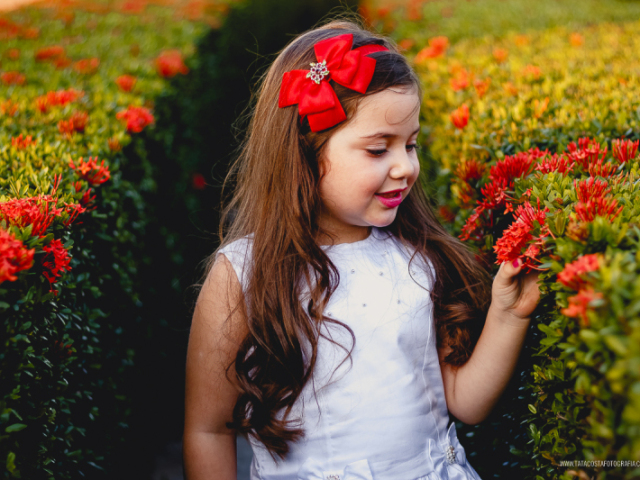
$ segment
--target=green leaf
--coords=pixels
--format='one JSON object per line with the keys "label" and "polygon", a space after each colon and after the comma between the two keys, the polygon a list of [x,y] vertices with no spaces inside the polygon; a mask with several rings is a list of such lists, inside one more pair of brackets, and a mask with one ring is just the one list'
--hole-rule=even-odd
{"label": "green leaf", "polygon": [[26,424],[16,423],[5,428],[5,432],[9,433],[14,432],[16,432],[22,430],[28,426]]}

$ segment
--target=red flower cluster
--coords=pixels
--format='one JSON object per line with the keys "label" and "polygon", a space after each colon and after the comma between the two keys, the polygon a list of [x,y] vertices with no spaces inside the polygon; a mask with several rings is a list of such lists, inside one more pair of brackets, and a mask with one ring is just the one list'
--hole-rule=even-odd
{"label": "red flower cluster", "polygon": [[156,58],[155,63],[158,73],[164,77],[172,77],[179,73],[182,74],[186,74],[189,72],[189,68],[184,63],[182,53],[178,50],[168,50],[163,52]]}
{"label": "red flower cluster", "polygon": [[31,135],[27,136],[23,139],[23,134],[21,134],[17,137],[11,137],[11,144],[13,148],[20,149],[25,149],[28,147],[37,143],[37,141],[33,140]]}
{"label": "red flower cluster", "polygon": [[458,68],[454,73],[450,81],[450,85],[453,91],[458,91],[463,90],[470,86],[470,78],[469,74],[467,70],[463,68]]}
{"label": "red flower cluster", "polygon": [[598,163],[598,161],[603,161],[606,156],[608,149],[606,146],[603,148],[595,139],[591,139],[584,137],[586,138],[580,138],[577,145],[573,142],[569,143],[567,147],[568,152],[566,154],[570,161],[574,161],[586,171],[588,171],[590,165]]}
{"label": "red flower cluster", "polygon": [[135,106],[129,106],[127,110],[119,112],[115,117],[119,120],[125,120],[127,129],[130,132],[139,133],[147,126],[154,122],[155,120],[152,114],[147,108]]}
{"label": "red flower cluster", "polygon": [[459,163],[454,174],[460,180],[458,182],[460,189],[459,197],[463,204],[469,204],[473,199],[474,193],[474,189],[470,184],[471,181],[476,182],[481,179],[486,171],[486,165],[475,159],[472,159]]}
{"label": "red flower cluster", "polygon": [[581,289],[587,283],[583,276],[589,272],[596,271],[599,267],[599,254],[589,254],[581,257],[573,262],[566,264],[562,272],[558,273],[558,281],[564,285],[576,291]]}
{"label": "red flower cluster", "polygon": [[40,112],[45,113],[50,106],[63,106],[76,100],[84,95],[84,92],[72,89],[67,90],[51,91],[44,95],[36,98],[35,102],[37,107]]}
{"label": "red flower cluster", "polygon": [[0,78],[5,85],[23,85],[26,80],[26,76],[16,71],[7,71],[0,74]]}
{"label": "red flower cluster", "polygon": [[67,120],[60,120],[58,124],[58,128],[61,133],[66,136],[69,137],[75,132],[83,133],[86,127],[88,120],[88,114],[85,112],[74,112],[71,117]]}
{"label": "red flower cluster", "polygon": [[52,46],[44,47],[37,50],[35,54],[35,61],[45,61],[54,60],[65,56],[65,51],[63,47],[59,45],[54,45]]}
{"label": "red flower cluster", "polygon": [[[76,165],[71,159],[69,162],[69,166],[80,174],[81,177],[92,185],[99,185],[110,179],[110,172],[108,166],[104,166],[104,160],[102,160],[100,165],[97,164],[97,157],[89,157],[88,161],[84,161],[82,157],[81,157]],[[80,190],[77,187],[76,190]]]}
{"label": "red flower cluster", "polygon": [[[80,204],[87,211],[95,210],[98,207],[94,204],[95,198],[96,200],[96,195],[91,195],[92,188],[90,188],[84,192],[82,197],[80,200]],[[76,193],[82,191],[83,186],[81,181],[75,181],[74,186]]]}
{"label": "red flower cluster", "polygon": [[612,141],[612,155],[621,163],[625,163],[636,158],[639,144],[640,144],[640,140],[633,141],[629,140],[623,140],[617,139]]}
{"label": "red flower cluster", "polygon": [[602,293],[594,291],[592,287],[587,287],[582,289],[574,296],[568,298],[569,306],[561,310],[562,314],[568,317],[576,317],[580,318],[582,325],[586,327],[590,325],[589,324],[587,313],[591,303],[596,300],[601,300],[604,298]]}
{"label": "red flower cluster", "polygon": [[69,264],[71,259],[67,251],[62,243],[59,239],[53,239],[49,244],[44,246],[43,249],[46,253],[43,262],[44,269],[43,274],[50,283],[52,292],[57,295],[57,292],[52,286],[62,274],[66,270],[71,270]]}
{"label": "red flower cluster", "polygon": [[32,225],[32,235],[41,237],[46,235],[46,231],[53,221],[64,210],[56,205],[58,199],[50,195],[41,194],[35,197],[23,198],[20,199],[16,198],[0,203],[0,219],[4,220],[10,225],[21,227]]}
{"label": "red flower cluster", "polygon": [[16,239],[14,235],[0,227],[0,284],[5,281],[15,281],[17,278],[16,274],[20,271],[30,269],[33,265],[33,257],[36,249],[27,249],[21,240]]}
{"label": "red flower cluster", "polygon": [[487,79],[483,81],[478,79],[473,82],[474,87],[479,98],[483,98],[484,94],[485,95],[489,88],[491,82],[491,78],[487,78]]}
{"label": "red flower cluster", "polygon": [[[544,210],[540,210],[539,199],[538,205],[535,209],[528,201],[518,207],[515,213],[516,218],[513,224],[505,230],[502,236],[496,243],[494,249],[497,255],[496,263],[511,262],[523,256],[524,256],[523,266],[527,272],[533,269],[538,270],[534,262],[540,263],[538,259],[544,238],[550,235],[550,231],[546,221],[546,213],[550,211],[546,206]],[[539,234],[534,236],[534,231],[537,227],[536,222],[540,229]],[[522,251],[526,246],[526,250],[523,255]]]}
{"label": "red flower cluster", "polygon": [[120,75],[115,81],[120,89],[127,92],[131,91],[135,85],[136,81],[136,77],[129,75]]}
{"label": "red flower cluster", "polygon": [[609,221],[613,221],[622,211],[624,207],[622,205],[617,209],[618,203],[615,198],[606,196],[611,190],[606,181],[592,178],[580,181],[574,181],[578,202],[576,205],[576,214],[579,219],[586,222],[590,222],[594,220],[596,216],[606,217]]}
{"label": "red flower cluster", "polygon": [[458,108],[451,113],[450,117],[451,121],[456,128],[461,129],[467,126],[470,114],[469,113],[469,109],[467,105],[463,104]]}
{"label": "red flower cluster", "polygon": [[571,162],[567,157],[554,154],[551,156],[546,156],[536,164],[535,169],[543,174],[555,172],[565,175],[571,172],[576,165],[575,161]]}
{"label": "red flower cluster", "polygon": [[96,72],[100,63],[100,59],[93,57],[95,58],[82,59],[74,63],[73,67],[78,73],[83,74],[92,74]]}
{"label": "red flower cluster", "polygon": [[418,53],[414,59],[414,63],[421,63],[427,59],[436,58],[442,56],[445,52],[449,45],[449,41],[447,37],[443,36],[440,36],[429,39],[429,45],[418,52]]}
{"label": "red flower cluster", "polygon": [[4,53],[6,57],[10,60],[16,60],[20,58],[20,50],[16,48],[11,48]]}
{"label": "red flower cluster", "polygon": [[0,112],[5,115],[12,116],[14,116],[17,111],[19,106],[17,102],[13,102],[10,98],[0,103]]}

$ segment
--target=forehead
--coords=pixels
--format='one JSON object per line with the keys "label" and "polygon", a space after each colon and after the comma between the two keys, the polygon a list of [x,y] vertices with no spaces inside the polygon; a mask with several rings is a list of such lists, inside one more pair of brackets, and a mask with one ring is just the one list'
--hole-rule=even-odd
{"label": "forehead", "polygon": [[420,108],[420,99],[416,88],[406,87],[392,87],[366,97],[361,101],[351,122],[347,127],[357,130],[368,130],[380,128],[398,128],[405,127],[414,128],[418,124]]}

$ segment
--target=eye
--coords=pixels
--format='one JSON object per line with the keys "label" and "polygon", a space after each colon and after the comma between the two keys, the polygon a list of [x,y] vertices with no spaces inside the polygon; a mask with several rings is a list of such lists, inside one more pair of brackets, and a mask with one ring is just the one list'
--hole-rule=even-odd
{"label": "eye", "polygon": [[388,151],[385,149],[377,149],[373,150],[367,149],[367,151],[369,154],[377,157],[382,155]]}
{"label": "eye", "polygon": [[407,152],[412,150],[416,151],[416,152],[420,150],[420,146],[417,144],[408,144],[410,145],[406,145]]}

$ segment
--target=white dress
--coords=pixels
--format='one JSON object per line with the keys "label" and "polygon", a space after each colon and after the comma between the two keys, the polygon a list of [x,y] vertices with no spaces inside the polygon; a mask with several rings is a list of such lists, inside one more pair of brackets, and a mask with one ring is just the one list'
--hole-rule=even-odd
{"label": "white dress", "polygon": [[[254,455],[250,480],[480,480],[479,476],[466,460],[465,451],[458,440],[454,422],[450,425],[437,349],[429,288],[431,283],[424,264],[417,254],[411,266],[412,279],[408,270],[410,250],[384,230],[374,227],[366,240],[322,247],[339,270],[340,282],[325,311],[326,316],[340,320],[353,330],[356,340],[351,363],[348,359],[334,372],[347,353],[324,338],[319,339],[317,361],[313,375],[296,402],[289,418],[299,418],[306,433],[300,441],[290,444],[290,452],[284,460],[276,456],[277,464],[263,444],[249,436]],[[251,243],[250,235],[228,245],[219,251],[229,259],[244,289],[248,270],[243,269]],[[351,336],[343,326],[324,323],[323,333],[347,349],[351,348]]]}

